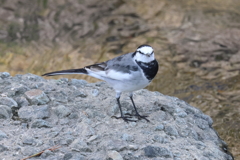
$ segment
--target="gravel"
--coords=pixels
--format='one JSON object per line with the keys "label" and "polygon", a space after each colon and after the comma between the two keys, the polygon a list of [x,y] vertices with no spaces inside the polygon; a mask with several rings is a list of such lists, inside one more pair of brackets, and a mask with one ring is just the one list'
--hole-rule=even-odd
{"label": "gravel", "polygon": [[[88,83],[83,80],[71,79],[47,80],[36,75],[30,74],[12,76],[6,72],[0,73],[4,86],[0,86],[0,143],[0,160],[7,159],[22,159],[43,151],[40,155],[30,159],[46,159],[53,160],[57,159],[70,160],[131,160],[135,159],[142,160],[146,160],[150,159],[157,160],[194,160],[232,160],[233,158],[227,149],[226,143],[220,139],[217,133],[212,127],[213,122],[211,118],[203,113],[198,109],[175,97],[165,96],[158,92],[151,92],[144,89],[134,92],[134,98],[139,112],[144,115],[149,115],[150,124],[144,120],[126,123],[122,120],[112,118],[113,114],[117,116],[120,114],[116,104],[114,91],[104,82]],[[127,94],[123,94],[121,100],[123,107],[124,113],[135,113]],[[16,89],[12,89],[14,85]]]}

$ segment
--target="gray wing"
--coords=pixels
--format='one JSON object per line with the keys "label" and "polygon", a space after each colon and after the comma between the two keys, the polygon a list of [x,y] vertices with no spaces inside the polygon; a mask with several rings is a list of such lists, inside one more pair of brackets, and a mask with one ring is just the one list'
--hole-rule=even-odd
{"label": "gray wing", "polygon": [[139,68],[137,64],[133,62],[132,54],[134,53],[127,53],[129,54],[125,54],[121,56],[114,58],[106,62],[107,64],[107,68],[105,69],[112,69],[116,71],[116,72],[127,73],[129,74],[135,71],[138,71]]}
{"label": "gray wing", "polygon": [[139,67],[133,62],[132,55],[134,53],[129,53],[121,56],[117,57],[105,62],[95,64],[93,65],[87,66],[84,68],[88,71],[89,75],[100,79],[108,78],[116,80],[121,80],[119,81],[131,79],[133,76],[132,72],[135,72],[139,70]]}

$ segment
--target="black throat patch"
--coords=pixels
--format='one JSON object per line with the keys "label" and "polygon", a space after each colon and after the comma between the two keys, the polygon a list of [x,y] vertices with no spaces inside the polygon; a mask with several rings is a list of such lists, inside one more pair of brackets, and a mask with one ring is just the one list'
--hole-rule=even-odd
{"label": "black throat patch", "polygon": [[143,70],[144,74],[149,81],[151,81],[156,75],[158,71],[158,62],[155,60],[152,61],[147,63],[143,62],[142,62],[135,60],[138,65],[139,65],[142,70]]}

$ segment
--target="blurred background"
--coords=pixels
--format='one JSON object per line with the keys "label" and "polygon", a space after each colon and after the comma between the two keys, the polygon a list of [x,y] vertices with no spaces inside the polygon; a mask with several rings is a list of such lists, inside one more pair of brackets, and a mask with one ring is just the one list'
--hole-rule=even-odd
{"label": "blurred background", "polygon": [[[118,0],[12,0],[0,0],[0,72],[8,72],[12,75],[30,73],[41,75],[47,72],[65,69],[80,68],[93,63],[101,62],[128,52],[134,52],[140,44],[149,44],[154,48],[156,57],[159,62],[160,69],[158,75],[147,89],[183,99],[192,105],[199,108],[206,114],[212,117],[214,121],[213,127],[218,131],[220,137],[226,141],[235,158],[240,160],[240,77],[239,73],[240,67],[240,0],[234,0]],[[99,81],[90,77],[78,75],[50,77],[58,79],[63,77],[68,78],[82,78],[90,82]]]}

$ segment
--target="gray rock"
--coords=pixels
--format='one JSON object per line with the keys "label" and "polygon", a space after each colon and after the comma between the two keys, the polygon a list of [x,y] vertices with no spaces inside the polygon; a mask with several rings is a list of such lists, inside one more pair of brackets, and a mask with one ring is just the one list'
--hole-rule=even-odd
{"label": "gray rock", "polygon": [[175,107],[171,105],[166,105],[162,103],[160,102],[162,101],[155,101],[154,104],[155,105],[159,107],[159,108],[163,108],[161,109],[165,111],[168,113],[173,114],[175,111]]}
{"label": "gray rock", "polygon": [[60,141],[59,143],[62,145],[69,145],[74,141],[75,137],[72,135],[66,134],[68,135],[61,136],[63,137]]}
{"label": "gray rock", "polygon": [[83,119],[85,120],[88,122],[83,122],[79,123],[77,127],[76,126],[76,130],[80,132],[79,135],[83,136],[81,137],[86,137],[90,138],[91,136],[96,135],[96,133],[95,129],[88,124],[89,123],[91,123],[91,121],[87,121],[89,119]]}
{"label": "gray rock", "polygon": [[70,115],[68,117],[71,119],[78,119],[79,118],[78,113],[70,113]]}
{"label": "gray rock", "polygon": [[34,139],[29,137],[25,138],[24,139],[22,142],[23,144],[30,145],[34,145],[35,143]]}
{"label": "gray rock", "polygon": [[198,149],[202,150],[206,148],[206,145],[200,141],[195,144]]}
{"label": "gray rock", "polygon": [[164,129],[164,125],[160,124],[161,125],[156,126],[155,130],[158,131],[160,131]]}
{"label": "gray rock", "polygon": [[8,106],[4,105],[0,105],[0,119],[11,119],[13,114],[12,113],[11,107],[10,109]]}
{"label": "gray rock", "polygon": [[177,116],[183,118],[187,116],[187,113],[185,112],[181,109],[178,108],[174,110],[176,111],[172,114],[175,116]]}
{"label": "gray rock", "polygon": [[[73,85],[72,82],[64,78],[59,81],[53,80],[44,80],[40,77],[28,74],[5,78],[0,78],[0,91],[3,96],[12,92],[11,87],[21,86],[19,92],[13,93],[17,106],[12,100],[7,99],[10,105],[0,105],[0,114],[4,118],[0,123],[3,132],[1,141],[4,145],[5,151],[0,154],[0,158],[10,159],[14,158],[19,159],[32,155],[59,144],[62,147],[53,151],[47,150],[38,158],[51,160],[60,159],[79,160],[122,159],[130,160],[135,159],[143,160],[148,159],[158,160],[173,159],[207,159],[232,160],[225,143],[220,139],[215,131],[212,127],[212,120],[209,116],[205,116],[201,111],[176,98],[145,90],[140,90],[135,92],[134,96],[140,114],[146,114],[151,122],[141,121],[125,123],[123,120],[110,117],[119,112],[118,106],[113,107],[116,103],[112,94],[114,91],[104,83],[97,83],[84,85],[80,84]],[[34,106],[22,91],[26,87],[39,87],[39,90],[44,91],[51,101],[43,105],[35,103]],[[127,95],[123,93],[121,101],[123,112],[134,114],[134,109]],[[93,95],[95,88],[99,94],[94,97]],[[92,96],[83,97],[82,93]],[[11,119],[13,112],[15,121]],[[81,87],[78,91],[77,87]]]}
{"label": "gray rock", "polygon": [[19,108],[23,107],[24,106],[28,106],[30,104],[25,97],[17,97],[16,100],[17,103]]}
{"label": "gray rock", "polygon": [[82,87],[88,84],[88,82],[84,80],[75,79],[71,79],[71,84],[78,87]]}
{"label": "gray rock", "polygon": [[64,119],[59,119],[58,122],[58,124],[63,125],[69,125],[70,122],[69,119],[63,118]]}
{"label": "gray rock", "polygon": [[157,135],[156,134],[153,138],[153,140],[159,143],[169,143],[169,142],[168,138]]}
{"label": "gray rock", "polygon": [[48,122],[47,121],[40,119],[35,120],[32,124],[31,127],[32,128],[50,128],[53,126]]}
{"label": "gray rock", "polygon": [[28,74],[22,75],[22,79],[26,81],[36,82],[43,81],[44,81],[44,78],[40,76],[29,73]]}
{"label": "gray rock", "polygon": [[35,89],[25,92],[25,94],[27,98],[30,102],[32,105],[42,105],[46,104],[50,101],[49,99],[43,91],[38,89]]}
{"label": "gray rock", "polygon": [[87,143],[90,143],[100,138],[99,137],[98,135],[94,135],[90,137],[87,141]]}
{"label": "gray rock", "polygon": [[168,126],[170,125],[166,126],[165,125],[164,131],[169,135],[174,136],[178,136],[178,133],[177,129],[173,126]]}
{"label": "gray rock", "polygon": [[203,129],[204,130],[210,127],[208,127],[208,122],[206,120],[200,119],[196,119],[195,122],[199,128]]}
{"label": "gray rock", "polygon": [[55,154],[53,152],[49,150],[45,150],[41,155],[40,158],[42,159],[46,159],[50,156]]}
{"label": "gray rock", "polygon": [[118,140],[112,140],[108,139],[104,141],[102,141],[100,146],[102,146],[108,150],[115,150],[119,152],[127,149],[128,147],[127,142],[120,140],[122,141]]}
{"label": "gray rock", "polygon": [[36,154],[40,152],[40,149],[37,148],[32,146],[27,146],[23,148],[22,149],[21,151],[24,156],[30,156]]}
{"label": "gray rock", "polygon": [[17,102],[12,99],[13,98],[4,97],[0,97],[0,105],[5,105],[11,108],[14,107],[18,107],[18,104],[16,103]]}
{"label": "gray rock", "polygon": [[207,115],[203,114],[200,114],[200,117],[208,122],[209,127],[210,126],[213,124],[213,121],[211,117]]}
{"label": "gray rock", "polygon": [[3,139],[8,137],[7,134],[0,130],[0,141],[3,140]]}
{"label": "gray rock", "polygon": [[96,97],[97,96],[99,95],[99,90],[97,89],[93,89],[92,91],[92,95]]}
{"label": "gray rock", "polygon": [[108,111],[110,116],[115,115],[119,112],[119,108],[117,104],[114,105],[110,108],[112,109]]}
{"label": "gray rock", "polygon": [[113,151],[109,151],[107,152],[107,156],[113,160],[123,160],[123,159],[119,152],[118,152],[114,150]]}
{"label": "gray rock", "polygon": [[0,153],[5,151],[9,150],[7,147],[1,144],[0,145]]}
{"label": "gray rock", "polygon": [[185,137],[186,137],[190,134],[191,130],[188,128],[179,128],[178,133],[180,136]]}
{"label": "gray rock", "polygon": [[173,156],[171,152],[167,149],[163,147],[159,147],[147,146],[148,147],[144,147],[144,152],[145,156],[150,157],[150,158],[153,157],[159,157],[172,158]]}
{"label": "gray rock", "polygon": [[34,114],[34,110],[32,106],[25,106],[21,108],[20,108],[18,112],[18,114],[19,118],[25,121],[31,121],[35,113]]}
{"label": "gray rock", "polygon": [[138,145],[130,145],[128,146],[129,150],[131,150],[135,151],[139,149]]}
{"label": "gray rock", "polygon": [[130,141],[134,141],[134,137],[131,135],[125,133],[121,136],[122,140],[132,142]]}
{"label": "gray rock", "polygon": [[40,119],[45,119],[50,117],[50,110],[48,105],[40,105],[38,106],[32,106],[34,110],[34,115],[37,115],[33,117]]}
{"label": "gray rock", "polygon": [[59,118],[68,117],[66,116],[70,115],[71,112],[69,108],[68,108],[63,105],[61,105],[57,106],[54,110],[54,112]]}
{"label": "gray rock", "polygon": [[88,95],[85,93],[81,91],[77,90],[73,92],[73,96],[76,97],[86,98]]}
{"label": "gray rock", "polygon": [[[79,153],[73,153],[75,154],[71,153],[67,153],[63,156],[63,160],[88,160],[84,157],[86,156],[84,156]],[[94,157],[96,157],[95,155]],[[92,160],[94,160],[93,158]]]}
{"label": "gray rock", "polygon": [[30,90],[28,87],[21,84],[17,84],[19,83],[15,84],[15,82],[11,87],[11,91],[15,93],[12,95],[17,95],[25,93],[27,90]]}
{"label": "gray rock", "polygon": [[10,77],[10,73],[6,72],[2,72],[1,74],[0,72],[0,77],[2,78],[6,78]]}
{"label": "gray rock", "polygon": [[68,78],[62,78],[58,80],[61,81],[63,83],[68,83]]}
{"label": "gray rock", "polygon": [[88,146],[86,142],[85,142],[81,139],[77,138],[79,139],[74,140],[72,144],[71,143],[71,147],[72,151],[83,152],[92,152],[92,149]]}
{"label": "gray rock", "polygon": [[56,92],[52,92],[49,94],[48,95],[52,102],[53,101],[61,103],[67,103],[68,101],[68,97],[69,95],[62,91],[58,91]]}
{"label": "gray rock", "polygon": [[66,153],[63,158],[63,160],[70,160],[73,156],[73,154],[71,153]]}
{"label": "gray rock", "polygon": [[27,129],[28,127],[28,123],[22,123],[21,125],[22,129]]}

